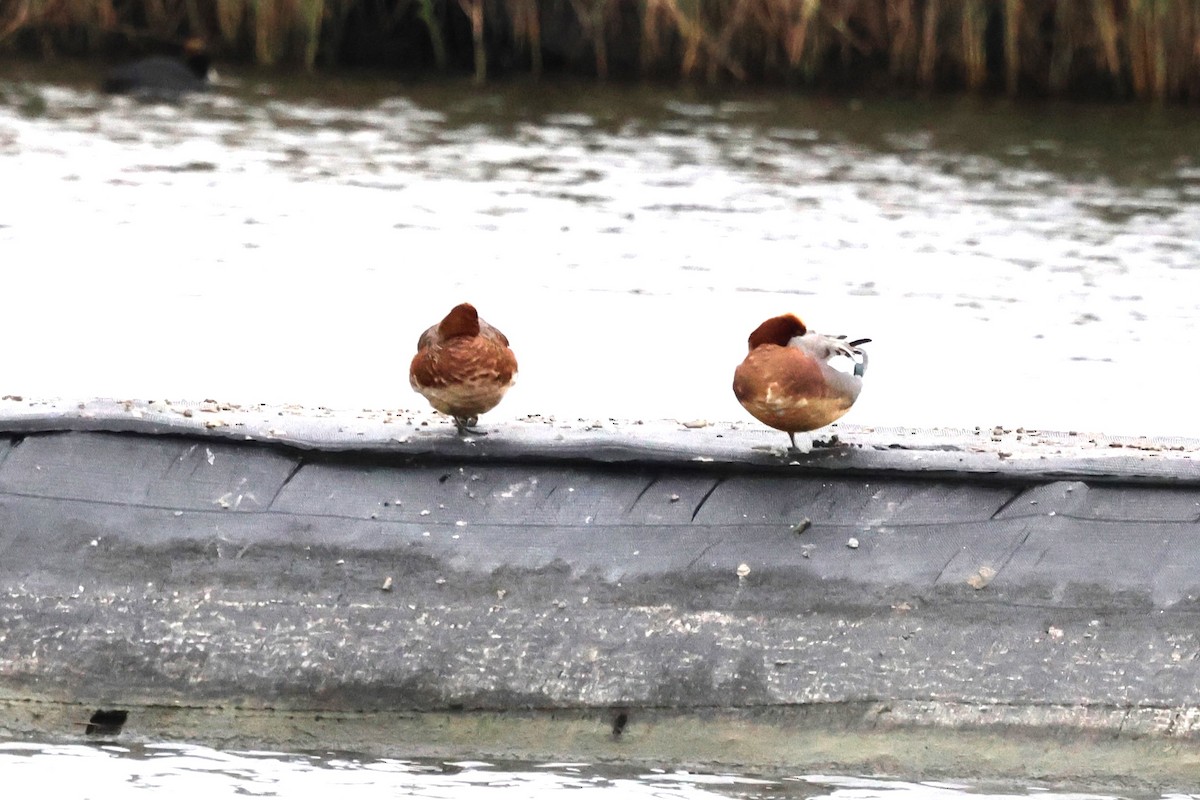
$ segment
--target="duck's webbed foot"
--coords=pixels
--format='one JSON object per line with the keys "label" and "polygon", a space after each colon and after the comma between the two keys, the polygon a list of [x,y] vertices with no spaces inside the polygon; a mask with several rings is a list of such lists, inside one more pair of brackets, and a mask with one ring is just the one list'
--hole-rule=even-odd
{"label": "duck's webbed foot", "polygon": [[478,416],[473,416],[467,417],[455,416],[454,419],[457,429],[458,434],[461,436],[471,435],[476,436],[487,436],[486,431],[480,430],[475,427],[478,423]]}

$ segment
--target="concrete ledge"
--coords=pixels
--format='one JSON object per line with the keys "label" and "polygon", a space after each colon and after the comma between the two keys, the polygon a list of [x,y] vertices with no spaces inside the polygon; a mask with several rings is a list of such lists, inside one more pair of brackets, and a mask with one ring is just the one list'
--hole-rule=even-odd
{"label": "concrete ledge", "polygon": [[1021,428],[983,427],[971,430],[886,428],[834,425],[828,430],[841,441],[837,447],[818,447],[806,457],[791,457],[785,452],[786,436],[754,422],[563,420],[541,415],[499,425],[483,421],[491,436],[457,439],[448,420],[423,410],[337,410],[205,402],[86,400],[33,400],[10,396],[0,398],[0,430],[12,434],[76,431],[198,435],[208,440],[250,441],[330,454],[467,458],[472,460],[579,461],[594,464],[651,463],[735,466],[744,470],[878,472],[908,472],[979,480],[1079,478],[1200,486],[1200,440],[1175,437],[1108,436],[1096,433],[1040,431]]}
{"label": "concrete ledge", "polygon": [[[1167,741],[1178,763],[1195,766],[1200,746],[1200,487],[1193,442],[1162,442],[1008,432],[843,432],[844,443],[795,458],[764,447],[766,435],[729,426],[508,424],[474,443],[454,439],[448,426],[402,415],[319,416],[257,408],[183,412],[117,403],[30,408],[0,420],[0,732],[66,736],[82,708],[134,708],[130,730],[167,736],[178,718],[220,740],[219,720],[234,714],[230,735],[302,747],[315,743],[245,722],[262,714],[288,719],[388,719],[373,749],[413,747],[412,735],[449,750],[545,757],[627,757],[734,765],[905,769],[965,776],[955,736],[966,731],[1013,755],[993,772],[981,758],[969,775],[1113,778],[1115,765],[1146,766],[1139,779],[1176,775],[1145,752]],[[1084,746],[1050,763],[1007,741],[1014,729],[1033,742],[1105,742],[1125,754],[1099,765]],[[726,748],[681,750],[696,722]],[[829,755],[819,737],[851,748],[841,761]],[[320,724],[316,743],[325,748],[342,739]],[[513,719],[537,735],[513,740]],[[937,762],[929,743],[959,755]],[[628,718],[620,736],[611,734],[617,713]]]}

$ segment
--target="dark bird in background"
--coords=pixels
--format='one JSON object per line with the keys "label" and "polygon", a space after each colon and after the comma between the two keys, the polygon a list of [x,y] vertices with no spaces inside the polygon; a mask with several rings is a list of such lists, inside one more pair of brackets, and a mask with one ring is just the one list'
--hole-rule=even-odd
{"label": "dark bird in background", "polygon": [[165,56],[151,56],[117,67],[109,72],[102,83],[102,91],[112,94],[129,94],[155,98],[174,99],[186,93],[205,91],[209,86],[210,56],[204,41],[198,38],[191,38],[183,46],[182,58]]}

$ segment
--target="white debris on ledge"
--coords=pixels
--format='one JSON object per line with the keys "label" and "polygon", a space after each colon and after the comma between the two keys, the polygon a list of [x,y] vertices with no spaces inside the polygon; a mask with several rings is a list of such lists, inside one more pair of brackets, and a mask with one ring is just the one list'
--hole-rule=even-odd
{"label": "white debris on ledge", "polygon": [[427,409],[336,409],[290,405],[244,404],[202,400],[35,399],[9,395],[0,398],[0,433],[21,434],[57,431],[94,431],[184,435],[274,443],[306,450],[465,454],[493,457],[581,458],[600,461],[685,461],[700,464],[753,464],[782,469],[811,468],[939,473],[956,472],[1012,475],[1052,472],[1200,482],[1200,439],[1118,436],[1078,432],[1052,432],[996,426],[967,429],[917,429],[835,425],[817,433],[811,454],[799,454],[786,448],[785,434],[748,422],[709,422],[700,430],[692,420],[632,421],[559,418],[536,414],[513,420],[495,412],[479,421],[487,436],[457,437],[451,420]]}

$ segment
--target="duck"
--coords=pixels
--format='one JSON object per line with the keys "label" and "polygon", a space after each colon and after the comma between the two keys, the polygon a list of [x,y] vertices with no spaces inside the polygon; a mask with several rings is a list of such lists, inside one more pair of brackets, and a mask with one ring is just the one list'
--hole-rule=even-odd
{"label": "duck", "polygon": [[410,364],[410,384],[414,390],[424,396],[434,409],[453,418],[459,435],[473,434],[484,435],[483,431],[475,430],[479,416],[497,406],[507,391],[514,385],[518,369],[517,361],[507,338],[502,332],[479,317],[478,311],[472,304],[464,302],[456,306],[438,323],[427,330],[419,337],[416,354]]}
{"label": "duck", "polygon": [[[849,411],[860,394],[868,361],[867,353],[860,347],[872,340],[821,334],[808,329],[804,322],[794,314],[789,313],[767,319],[751,333],[748,340],[749,352],[734,372],[733,391],[740,404],[760,422],[789,434],[792,451],[801,450],[796,443],[795,434],[813,431],[831,424]],[[838,370],[828,362],[835,357],[847,357],[853,363],[852,372]]]}
{"label": "duck", "polygon": [[152,56],[117,67],[108,73],[101,85],[103,92],[111,94],[129,94],[154,97],[175,98],[186,93],[204,91],[208,89],[211,60],[205,41],[199,38],[190,38],[184,45],[182,59],[168,56]]}

